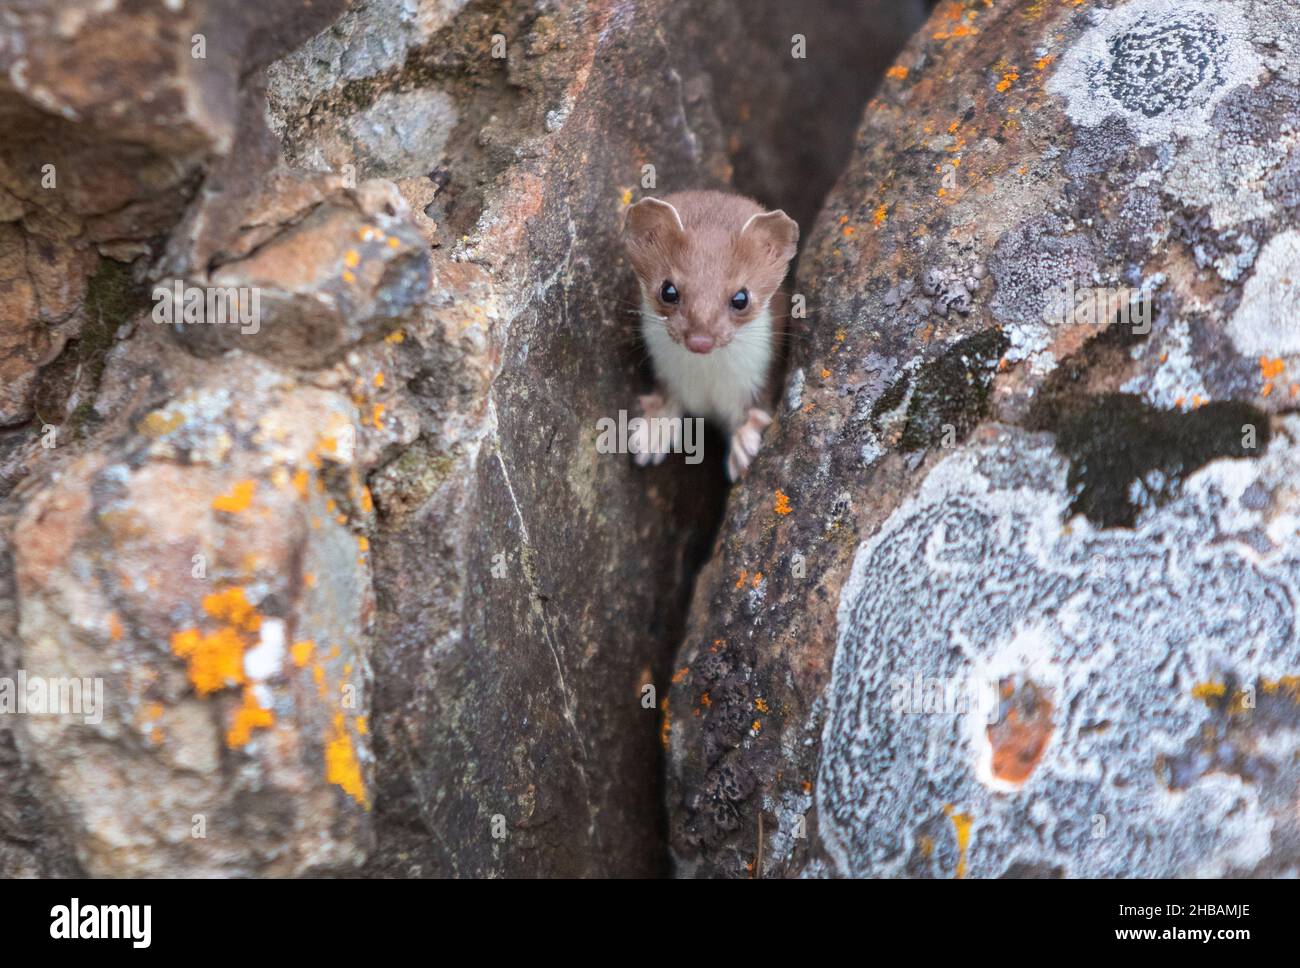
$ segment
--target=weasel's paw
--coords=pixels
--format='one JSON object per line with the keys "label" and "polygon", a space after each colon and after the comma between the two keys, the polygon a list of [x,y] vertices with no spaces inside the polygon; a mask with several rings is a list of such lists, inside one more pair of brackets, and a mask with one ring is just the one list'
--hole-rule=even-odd
{"label": "weasel's paw", "polygon": [[771,416],[765,411],[759,408],[749,408],[747,421],[733,431],[727,465],[729,479],[734,482],[743,476],[761,448],[762,433],[772,422]]}
{"label": "weasel's paw", "polygon": [[[661,464],[668,454],[681,449],[681,413],[659,393],[639,396],[639,403],[643,420],[630,435],[628,445],[636,464],[643,467],[652,464]],[[663,419],[671,422],[658,424],[657,430],[651,423],[658,419]]]}

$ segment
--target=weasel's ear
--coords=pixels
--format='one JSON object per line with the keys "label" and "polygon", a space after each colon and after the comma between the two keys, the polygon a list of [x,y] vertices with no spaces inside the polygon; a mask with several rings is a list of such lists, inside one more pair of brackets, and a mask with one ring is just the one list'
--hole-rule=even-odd
{"label": "weasel's ear", "polygon": [[741,235],[748,235],[759,240],[775,259],[779,259],[783,264],[789,262],[795,255],[800,234],[798,224],[781,210],[759,213],[751,217],[741,230]]}
{"label": "weasel's ear", "polygon": [[669,203],[655,198],[646,198],[633,205],[627,210],[624,225],[624,236],[628,241],[647,242],[654,240],[666,240],[685,231],[679,214],[675,207]]}

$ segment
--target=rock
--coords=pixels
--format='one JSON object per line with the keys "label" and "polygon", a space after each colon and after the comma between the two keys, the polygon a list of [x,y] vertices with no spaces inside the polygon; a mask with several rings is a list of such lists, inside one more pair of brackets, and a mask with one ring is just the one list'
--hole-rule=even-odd
{"label": "rock", "polygon": [[83,868],[95,876],[159,876],[184,870],[199,876],[308,874],[347,870],[365,859],[370,794],[368,625],[373,616],[364,492],[350,435],[358,415],[342,394],[296,385],[244,357],[213,371],[211,381],[139,417],[136,435],[76,461],[26,505],[13,534],[22,668],[30,676],[93,684],[95,703],[82,717],[26,716],[23,745],[48,779]]}
{"label": "rock", "polygon": [[[376,640],[377,849],[368,870],[373,874],[542,875],[648,874],[664,870],[657,765],[668,730],[661,709],[694,565],[705,553],[723,489],[720,461],[691,476],[680,461],[643,474],[624,456],[596,452],[597,420],[627,410],[647,385],[631,329],[632,282],[617,242],[623,210],[639,195],[728,183],[744,141],[779,121],[767,108],[790,78],[735,56],[747,46],[787,59],[790,33],[729,1],[679,7],[648,3],[519,5],[488,16],[471,6],[414,30],[375,3],[271,70],[271,127],[283,135],[285,157],[302,166],[394,177],[414,211],[428,216],[434,278],[429,312],[405,331],[390,372],[421,417],[422,437],[371,476],[381,527],[374,541],[379,610]],[[425,127],[424,167],[413,165],[411,134],[367,122],[395,104]],[[793,143],[753,163],[754,175],[795,184]],[[403,56],[364,51],[350,62],[339,50],[340,38],[397,36]],[[819,47],[821,83],[844,62]],[[754,111],[742,119],[731,91],[743,87]],[[349,67],[345,81],[318,67],[337,58]],[[801,175],[825,188],[834,173]],[[854,64],[876,48],[853,49]],[[871,83],[865,71],[848,89]]]}
{"label": "rock", "polygon": [[203,325],[174,325],[180,339],[194,351],[209,354],[239,347],[296,366],[322,366],[361,341],[387,335],[424,302],[428,294],[429,276],[425,241],[407,215],[407,206],[391,183],[375,181],[296,213],[287,225],[255,232],[255,244],[235,243],[250,250],[243,258],[222,264],[212,272],[185,279],[159,280],[153,292],[166,294],[159,312],[181,318],[199,305],[185,291],[234,293],[226,320],[205,315]]}
{"label": "rock", "polygon": [[[0,361],[17,358],[14,425],[0,437],[0,677],[76,675],[104,684],[103,720],[21,717],[0,727],[0,862],[6,872],[234,876],[623,875],[665,872],[662,752],[675,727],[663,707],[696,567],[707,554],[724,495],[721,456],[700,470],[675,460],[648,472],[596,447],[600,418],[617,418],[649,384],[632,327],[633,280],[616,245],[624,209],[639,195],[730,184],[740,166],[749,191],[785,186],[809,216],[849,144],[847,129],[823,147],[758,144],[795,112],[856,112],[897,29],[837,36],[847,20],[809,17],[810,56],[796,78],[770,61],[791,57],[792,20],[758,19],[736,0],[605,2],[360,2],[327,28],[341,3],[229,5],[210,1],[169,14],[35,6],[10,18],[22,46],[0,46],[7,73],[31,50],[34,85],[0,81],[0,118],[34,134],[0,148],[0,229],[65,243],[88,280],[57,293],[37,274],[6,273],[27,318]],[[259,299],[258,325],[155,324],[156,289],[235,290],[237,310]],[[32,182],[48,154],[63,188],[49,197]],[[41,337],[29,318],[45,304],[63,306]],[[206,63],[187,62],[185,37],[206,36]],[[717,788],[742,797],[747,778],[722,774]],[[126,49],[150,69],[149,78],[121,59]]]}
{"label": "rock", "polygon": [[[417,420],[336,372],[317,373],[314,387],[246,355],[206,363],[180,350],[169,332],[148,324],[148,291],[111,257],[159,256],[162,233],[179,224],[172,252],[185,254],[183,281],[205,284],[215,255],[225,253],[232,281],[266,286],[273,303],[265,351],[281,350],[297,363],[334,358],[360,339],[379,339],[425,296],[428,274],[423,241],[379,185],[341,194],[327,178],[290,192],[242,222],[278,155],[261,119],[260,67],[329,21],[330,4],[194,4],[123,11],[36,4],[7,13],[0,111],[14,135],[1,150],[4,333],[0,455],[0,548],[0,681],[74,677],[108,696],[87,718],[5,716],[0,726],[5,807],[0,849],[6,872],[129,875],[318,874],[355,869],[369,853],[373,781],[368,654],[373,598],[365,533],[374,514],[362,482],[385,448],[410,443]],[[379,222],[395,245],[358,262],[356,292],[321,302],[349,259],[342,236]],[[309,301],[320,325],[288,352],[301,300]],[[203,32],[210,57],[193,57],[177,38]],[[351,440],[348,452],[317,453],[330,434]],[[238,515],[278,523],[242,535]]]}
{"label": "rock", "polygon": [[[21,283],[4,298],[5,347],[1,349],[0,426],[28,421],[40,391],[41,373],[71,341],[80,357],[55,366],[41,416],[59,422],[66,399],[95,391],[85,374],[98,372],[100,362],[83,357],[89,345],[103,343],[93,331],[80,340],[83,329],[97,327],[83,303],[89,279],[99,267],[99,255],[128,262],[149,252],[148,242],[172,228],[206,172],[232,153],[239,134],[239,162],[247,178],[265,175],[266,155],[258,165],[254,129],[261,127],[260,68],[328,23],[345,5],[337,0],[243,4],[226,0],[201,0],[180,5],[113,5],[35,2],[0,12],[0,123],[10,135],[0,147],[0,213],[5,224],[5,272],[22,266],[12,247],[26,248],[27,270],[47,290],[24,302]],[[257,91],[257,111],[249,115],[244,91]],[[226,197],[225,212],[239,213]]]}
{"label": "rock", "polygon": [[998,877],[1029,868],[1072,877],[1277,875],[1294,868],[1297,858],[1275,847],[1295,835],[1292,804],[1300,777],[1287,741],[1299,723],[1293,595],[1300,577],[1290,470],[1294,466],[1296,422],[1288,417],[1279,429],[1286,437],[1259,459],[1215,461],[1187,478],[1180,494],[1129,528],[1100,528],[1070,516],[1069,461],[1054,451],[1051,437],[1000,427],[939,462],[912,496],[858,552],[840,594],[839,637],[829,686],[816,791],[817,830],[835,872],[856,876]]}
{"label": "rock", "polygon": [[1298,357],[1279,316],[1289,304],[1295,119],[1294,13],[1258,6],[1135,0],[1112,10],[941,4],[900,56],[866,113],[854,155],[810,236],[796,284],[811,312],[795,347],[788,402],[728,510],[715,556],[701,574],[670,700],[669,809],[677,873],[726,876],[1277,876],[1297,871],[1293,734],[1297,724],[1296,511],[1288,470],[1295,458]]}

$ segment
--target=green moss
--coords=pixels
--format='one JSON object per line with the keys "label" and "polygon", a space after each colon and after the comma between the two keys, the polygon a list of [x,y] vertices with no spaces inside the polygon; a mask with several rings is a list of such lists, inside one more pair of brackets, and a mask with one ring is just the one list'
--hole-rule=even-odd
{"label": "green moss", "polygon": [[79,437],[94,417],[93,402],[118,328],[147,309],[148,301],[144,290],[132,280],[128,266],[104,258],[87,283],[86,297],[82,306],[80,330],[55,360],[42,367],[34,401],[37,414],[54,419],[67,412],[67,403],[74,393],[83,401],[64,419],[64,426]]}
{"label": "green moss", "polygon": [[88,282],[86,304],[85,322],[78,340],[79,359],[83,366],[92,366],[92,376],[96,386],[103,370],[104,361],[118,328],[146,308],[147,302],[144,290],[132,280],[129,265],[103,258],[98,269]]}
{"label": "green moss", "polygon": [[83,401],[67,418],[66,424],[74,438],[80,438],[85,428],[94,416],[94,406],[90,401]]}
{"label": "green moss", "polygon": [[[942,442],[951,428],[952,436],[948,443],[959,443],[988,413],[988,401],[998,362],[1009,344],[1008,337],[997,328],[984,331],[958,341],[936,358],[922,366],[914,379],[904,427],[899,444],[904,452],[913,452]],[[900,405],[906,394],[908,378],[902,378],[882,394],[871,413],[872,423],[879,431],[879,418]]]}

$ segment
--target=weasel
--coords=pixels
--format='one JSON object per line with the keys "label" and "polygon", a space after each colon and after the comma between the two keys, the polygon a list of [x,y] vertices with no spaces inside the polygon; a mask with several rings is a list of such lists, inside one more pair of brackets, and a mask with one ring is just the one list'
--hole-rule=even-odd
{"label": "weasel", "polygon": [[[727,470],[731,481],[741,478],[759,451],[763,430],[772,422],[771,411],[778,389],[779,341],[785,329],[787,302],[778,291],[797,248],[800,228],[783,210],[768,211],[750,198],[714,191],[689,191],[639,201],[627,211],[622,237],[641,290],[641,335],[652,359],[657,380],[656,391],[638,399],[645,418],[674,418],[675,429],[687,413],[717,423],[730,436]],[[642,423],[632,447],[638,465],[663,462],[672,442],[648,433],[648,419]]]}

